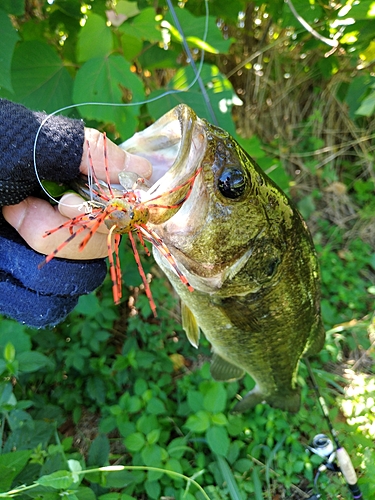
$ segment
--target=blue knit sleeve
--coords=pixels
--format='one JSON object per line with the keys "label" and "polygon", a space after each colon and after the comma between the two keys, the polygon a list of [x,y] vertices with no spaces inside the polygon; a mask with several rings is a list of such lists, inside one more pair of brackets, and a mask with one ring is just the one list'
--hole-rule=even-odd
{"label": "blue knit sleeve", "polygon": [[[30,326],[39,328],[57,324],[74,308],[80,295],[89,293],[101,284],[106,274],[106,262],[102,259],[87,261],[74,261],[56,258],[40,269],[38,267],[45,257],[31,249],[11,226],[0,215],[0,313]],[[39,190],[39,184],[35,174],[33,158],[34,139],[41,123],[47,116],[43,113],[33,112],[18,104],[0,98],[0,206],[15,204]],[[60,182],[67,182],[78,176],[83,151],[84,125],[82,121],[58,116],[47,119],[40,131],[36,153],[37,167],[40,178]]]}

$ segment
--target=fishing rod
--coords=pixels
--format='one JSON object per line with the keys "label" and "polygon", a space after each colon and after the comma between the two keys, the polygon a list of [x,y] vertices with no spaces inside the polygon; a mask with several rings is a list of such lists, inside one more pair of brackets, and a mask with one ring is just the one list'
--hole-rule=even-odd
{"label": "fishing rod", "polygon": [[[325,460],[324,467],[335,472],[341,472],[352,495],[353,499],[358,500],[363,498],[357,483],[357,476],[349,455],[345,449],[340,443],[336,432],[330,419],[326,402],[321,394],[311,366],[309,361],[306,357],[304,361],[306,365],[320,408],[325,419],[330,433],[336,446],[336,450],[331,440],[324,434],[320,434],[316,435],[308,449]],[[318,500],[322,496],[317,492],[306,500]],[[314,486],[317,491],[317,484],[320,472],[325,469],[319,469],[314,481]],[[337,465],[333,462],[337,458]]]}

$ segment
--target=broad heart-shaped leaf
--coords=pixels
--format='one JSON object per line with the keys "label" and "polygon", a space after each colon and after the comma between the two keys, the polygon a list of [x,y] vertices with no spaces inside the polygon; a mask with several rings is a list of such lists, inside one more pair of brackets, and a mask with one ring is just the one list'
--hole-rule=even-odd
{"label": "broad heart-shaped leaf", "polygon": [[[99,57],[91,59],[84,64],[77,73],[73,91],[73,99],[76,104],[89,103],[77,108],[83,118],[113,123],[124,140],[134,134],[137,124],[136,117],[139,111],[139,102],[144,101],[144,88],[140,79],[130,71],[130,63],[117,53],[106,57]],[[132,95],[132,103],[123,103],[125,89],[129,90]],[[101,103],[96,105],[91,103]],[[116,106],[111,106],[112,102]]]}
{"label": "broad heart-shaped leaf", "polygon": [[71,104],[72,83],[72,79],[58,55],[50,46],[43,42],[39,41],[28,41],[20,44],[16,47],[13,59],[12,68],[12,82],[16,100],[22,103],[32,109],[52,112],[65,106]]}
{"label": "broad heart-shaped leaf", "polygon": [[[216,18],[217,17],[209,16],[208,21],[208,28],[206,40],[204,40],[206,20],[206,16],[196,17],[186,9],[177,9],[177,16],[185,36],[190,46],[196,47],[211,53],[228,53],[230,46],[235,40],[234,38],[224,39],[222,33],[217,25]],[[173,38],[180,42],[182,41],[181,35],[179,33],[170,13],[168,13],[165,19],[167,21],[166,26],[170,31]]]}
{"label": "broad heart-shaped leaf", "polygon": [[106,24],[106,19],[96,14],[89,14],[87,21],[79,33],[77,47],[77,59],[81,62],[86,61],[95,57],[105,56],[111,52],[113,48],[113,37],[110,29]]}
{"label": "broad heart-shaped leaf", "polygon": [[[164,96],[162,91],[156,91],[150,94],[148,105],[149,112],[155,120],[180,103],[186,104],[192,108],[200,118],[206,118],[211,124],[214,120],[210,113],[202,93],[197,83],[194,84],[192,88],[189,88],[190,82],[194,81],[194,73],[190,66],[188,67],[179,69],[174,77],[168,85],[169,89],[175,92]],[[218,68],[213,65],[203,64],[200,75],[204,84],[218,124],[232,135],[235,135],[235,129],[231,114],[231,108],[233,104],[241,102],[236,96],[230,82],[220,73]],[[163,96],[162,98],[155,100],[156,96]]]}
{"label": "broad heart-shaped leaf", "polygon": [[0,9],[0,34],[1,32],[0,41],[0,87],[2,87],[9,91],[13,92],[11,80],[11,63],[15,45],[19,37],[16,31],[13,27],[9,18],[5,11]]}
{"label": "broad heart-shaped leaf", "polygon": [[123,14],[127,16],[127,18],[129,18],[135,16],[140,12],[138,8],[137,2],[133,1],[119,0],[116,5],[116,12],[119,14]]}
{"label": "broad heart-shaped leaf", "polygon": [[119,31],[140,39],[145,40],[156,43],[161,41],[161,32],[157,29],[158,23],[155,18],[155,13],[154,9],[150,7],[151,8],[146,8],[141,11],[140,14],[131,19],[126,21],[119,27]]}

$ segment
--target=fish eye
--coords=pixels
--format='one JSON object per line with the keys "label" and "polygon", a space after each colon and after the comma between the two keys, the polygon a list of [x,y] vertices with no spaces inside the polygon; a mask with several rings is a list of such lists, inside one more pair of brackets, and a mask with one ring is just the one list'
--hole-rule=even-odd
{"label": "fish eye", "polygon": [[218,187],[222,195],[227,198],[231,199],[235,199],[240,197],[244,193],[246,186],[246,179],[243,171],[237,167],[233,166],[226,166],[219,175],[218,180]]}

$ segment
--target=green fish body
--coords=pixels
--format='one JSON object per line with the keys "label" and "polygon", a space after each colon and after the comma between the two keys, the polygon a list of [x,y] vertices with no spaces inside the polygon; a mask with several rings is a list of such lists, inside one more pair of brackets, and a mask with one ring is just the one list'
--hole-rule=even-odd
{"label": "green fish body", "polygon": [[[180,105],[138,136],[135,141],[123,145],[130,151],[148,157],[152,163],[161,149],[174,151],[166,172],[149,191],[150,198],[169,191],[199,169],[190,195],[179,210],[166,220],[160,219],[152,227],[165,244],[194,290],[190,292],[177,276],[167,259],[154,250],[155,260],[166,274],[182,301],[183,326],[191,343],[198,347],[200,329],[212,345],[213,355],[210,371],[216,380],[233,380],[242,377],[246,371],[255,381],[255,387],[234,408],[235,412],[247,411],[260,402],[293,412],[299,409],[300,397],[296,379],[300,357],[318,353],[324,342],[324,331],[320,311],[320,291],[318,262],[310,234],[300,214],[283,192],[259,167],[227,132],[197,117],[189,107]],[[154,142],[149,153],[143,141],[158,134],[163,136],[160,147]],[[159,204],[166,204],[161,195]]]}

